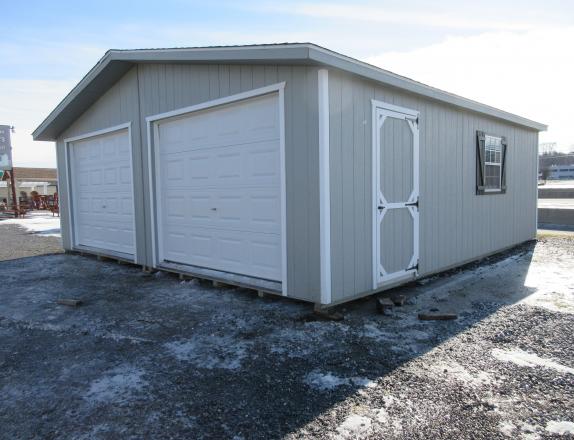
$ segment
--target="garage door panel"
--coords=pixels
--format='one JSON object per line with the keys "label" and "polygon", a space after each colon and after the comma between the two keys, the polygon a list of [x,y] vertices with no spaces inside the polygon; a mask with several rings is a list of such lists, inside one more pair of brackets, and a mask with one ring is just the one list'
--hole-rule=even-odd
{"label": "garage door panel", "polygon": [[165,260],[274,280],[281,280],[281,216],[279,115],[277,95],[260,97],[159,123],[160,212],[162,235],[161,255]]}
{"label": "garage door panel", "polygon": [[277,138],[279,130],[279,121],[276,97],[270,95],[211,110],[194,113],[193,117],[186,116],[169,121],[161,122],[159,126],[159,137],[162,148],[162,153],[174,153],[234,145],[238,145],[249,142],[257,142]]}
{"label": "garage door panel", "polygon": [[[237,234],[231,231],[203,228],[194,228],[193,232],[188,231],[180,234],[166,234],[166,252],[163,259],[179,263],[185,257],[185,263],[192,265],[241,274],[248,274],[252,276],[268,279],[281,279],[280,263],[281,259],[281,241],[279,236],[271,235],[262,237],[256,233],[247,233]],[[193,249],[193,253],[189,255],[189,249]]]}
{"label": "garage door panel", "polygon": [[133,254],[135,249],[132,176],[128,130],[121,131],[70,143],[72,208],[74,212],[74,228],[76,244],[98,248],[109,251]]}
{"label": "garage door panel", "polygon": [[165,200],[165,224],[168,228],[172,226],[185,228],[194,226],[264,233],[281,234],[281,213],[280,199],[272,189],[246,188],[232,191],[211,191],[209,195],[202,191],[194,191],[190,193],[180,190]]}
{"label": "garage door panel", "polygon": [[279,139],[274,139],[260,143],[252,143],[239,146],[228,146],[206,151],[199,151],[182,152],[175,154],[161,154],[162,165],[161,169],[162,183],[168,189],[186,188],[197,189],[220,188],[255,185],[273,185],[278,186],[280,182],[280,166]]}

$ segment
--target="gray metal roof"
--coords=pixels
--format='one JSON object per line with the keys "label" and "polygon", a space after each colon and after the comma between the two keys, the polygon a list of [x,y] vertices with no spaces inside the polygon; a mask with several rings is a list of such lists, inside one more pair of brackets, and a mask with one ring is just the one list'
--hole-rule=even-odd
{"label": "gray metal roof", "polygon": [[82,113],[135,64],[140,63],[195,63],[258,64],[301,64],[320,65],[340,69],[394,87],[419,95],[540,131],[547,130],[546,125],[522,117],[421,83],[310,43],[284,44],[157,49],[109,50],[33,132],[34,140],[53,141]]}

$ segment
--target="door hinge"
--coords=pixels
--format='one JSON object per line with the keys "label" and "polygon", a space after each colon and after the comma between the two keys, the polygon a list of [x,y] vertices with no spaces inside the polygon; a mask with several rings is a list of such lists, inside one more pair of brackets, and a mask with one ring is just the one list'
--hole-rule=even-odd
{"label": "door hinge", "polygon": [[417,196],[417,200],[415,202],[405,203],[405,206],[416,206],[418,210],[419,206],[419,199]]}
{"label": "door hinge", "polygon": [[377,209],[381,211],[385,209],[385,206],[383,205],[379,205]]}
{"label": "door hinge", "polygon": [[416,264],[406,269],[406,271],[414,270],[418,271],[419,265],[419,261],[417,260]]}

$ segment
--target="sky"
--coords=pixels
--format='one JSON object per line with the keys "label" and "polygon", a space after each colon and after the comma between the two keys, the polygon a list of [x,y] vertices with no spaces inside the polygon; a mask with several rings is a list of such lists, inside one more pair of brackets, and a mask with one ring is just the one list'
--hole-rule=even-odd
{"label": "sky", "polygon": [[170,47],[291,42],[312,42],[430,85],[549,125],[549,131],[540,134],[540,142],[556,142],[558,151],[574,150],[574,125],[572,121],[574,90],[574,3],[563,0],[532,1],[485,0],[480,2],[453,0],[305,1],[185,1],[181,0],[139,1],[15,1],[0,0],[2,23],[0,27],[0,124],[14,125],[16,131],[12,136],[14,163],[18,166],[56,166],[54,143],[32,141],[31,133],[108,49]]}

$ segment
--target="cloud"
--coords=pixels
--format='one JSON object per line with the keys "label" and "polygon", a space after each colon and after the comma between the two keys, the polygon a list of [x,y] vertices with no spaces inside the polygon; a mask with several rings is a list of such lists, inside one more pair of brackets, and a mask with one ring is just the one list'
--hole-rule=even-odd
{"label": "cloud", "polygon": [[434,2],[432,9],[412,5],[412,0],[410,1],[411,7],[397,9],[388,5],[323,3],[302,3],[288,6],[278,3],[270,3],[263,6],[266,11],[285,13],[327,19],[342,19],[346,21],[359,21],[374,24],[399,24],[405,26],[409,25],[442,28],[468,31],[473,30],[526,30],[541,26],[540,20],[521,20],[516,18],[516,13],[508,16],[515,17],[511,20],[500,20],[500,13],[491,18],[485,10],[480,13],[469,12],[465,14],[458,12],[452,6],[441,11]]}
{"label": "cloud", "polygon": [[533,30],[522,32],[489,32],[474,36],[447,38],[444,42],[404,52],[389,52],[370,57],[366,61],[383,68],[428,84],[550,125],[549,131],[541,134],[541,141],[556,141],[562,151],[574,145],[574,132],[571,128],[571,104],[574,100],[574,88],[571,84],[574,67],[574,53],[571,48],[571,43],[574,39],[574,27],[564,27],[555,29]]}
{"label": "cloud", "polygon": [[14,163],[18,166],[52,167],[56,165],[54,144],[50,142],[36,142],[32,140],[31,133],[68,92],[74,86],[74,81],[2,79],[0,83],[0,124],[6,124],[15,126],[16,132],[12,134],[13,157]]}

